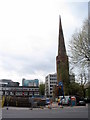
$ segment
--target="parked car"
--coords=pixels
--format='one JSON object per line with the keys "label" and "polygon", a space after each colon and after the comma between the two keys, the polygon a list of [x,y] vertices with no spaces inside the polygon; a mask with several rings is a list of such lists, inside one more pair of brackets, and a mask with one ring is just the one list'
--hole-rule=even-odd
{"label": "parked car", "polygon": [[84,98],[84,100],[86,103],[90,103],[90,98]]}
{"label": "parked car", "polygon": [[77,106],[86,106],[86,103],[83,97],[76,96],[76,100]]}
{"label": "parked car", "polygon": [[50,103],[50,98],[46,98],[46,105],[49,105]]}
{"label": "parked car", "polygon": [[86,102],[82,100],[83,101],[79,101],[77,104],[77,106],[86,106]]}

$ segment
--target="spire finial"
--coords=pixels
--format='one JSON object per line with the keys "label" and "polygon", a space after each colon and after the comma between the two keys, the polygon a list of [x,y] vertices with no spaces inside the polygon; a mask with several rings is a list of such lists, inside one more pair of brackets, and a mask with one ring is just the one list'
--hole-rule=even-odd
{"label": "spire finial", "polygon": [[59,14],[59,37],[58,50],[58,54],[66,54],[66,52],[64,40],[63,32],[61,20],[61,16]]}

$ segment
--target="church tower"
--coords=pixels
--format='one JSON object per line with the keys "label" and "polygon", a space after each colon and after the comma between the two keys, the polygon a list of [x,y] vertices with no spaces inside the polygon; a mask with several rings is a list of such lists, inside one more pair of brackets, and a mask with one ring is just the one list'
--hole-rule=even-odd
{"label": "church tower", "polygon": [[57,74],[57,83],[61,82],[59,81],[63,82],[64,90],[64,94],[67,95],[68,93],[68,91],[69,87],[68,89],[69,81],[69,68],[68,57],[66,53],[66,50],[64,40],[63,29],[62,28],[61,17],[58,19],[60,20],[59,23],[59,30],[58,45],[58,56],[56,58]]}

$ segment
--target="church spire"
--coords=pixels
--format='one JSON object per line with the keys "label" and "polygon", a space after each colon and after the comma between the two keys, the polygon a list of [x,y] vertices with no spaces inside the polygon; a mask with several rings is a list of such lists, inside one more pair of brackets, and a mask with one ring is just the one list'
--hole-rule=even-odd
{"label": "church spire", "polygon": [[63,32],[61,20],[61,16],[59,16],[59,32],[58,45],[58,55],[63,55],[61,56],[66,55],[66,52],[64,40]]}
{"label": "church spire", "polygon": [[62,81],[63,82],[64,90],[65,95],[67,95],[69,91],[68,92],[69,86],[69,67],[68,56],[66,54],[66,50],[64,40],[63,30],[62,27],[61,18],[59,15],[59,30],[58,45],[58,56],[56,58],[57,74],[57,83],[61,82]]}

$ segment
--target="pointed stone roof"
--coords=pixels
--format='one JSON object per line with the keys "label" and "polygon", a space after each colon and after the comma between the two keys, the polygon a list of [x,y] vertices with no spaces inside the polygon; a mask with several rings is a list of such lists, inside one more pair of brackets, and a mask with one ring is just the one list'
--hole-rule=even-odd
{"label": "pointed stone roof", "polygon": [[62,56],[65,55],[66,55],[66,50],[64,40],[63,32],[61,20],[61,16],[59,16],[59,32],[58,45],[58,55]]}

